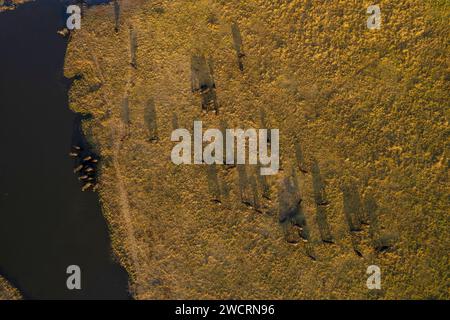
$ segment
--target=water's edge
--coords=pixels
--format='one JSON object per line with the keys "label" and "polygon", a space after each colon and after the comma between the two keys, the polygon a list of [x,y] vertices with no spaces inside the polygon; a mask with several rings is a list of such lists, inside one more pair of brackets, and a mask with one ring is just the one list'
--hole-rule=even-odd
{"label": "water's edge", "polygon": [[[74,113],[70,110],[67,99],[71,81],[63,77],[64,62],[68,41],[55,33],[62,27],[65,6],[58,0],[39,0],[18,6],[15,10],[0,13],[0,29],[6,31],[0,35],[0,42],[6,48],[0,52],[0,139],[6,142],[3,148],[15,157],[0,157],[0,274],[20,291],[24,299],[129,299],[128,276],[124,268],[112,258],[111,244],[107,222],[103,215],[98,195],[93,192],[81,192],[81,184],[72,170],[79,160],[72,160],[68,155],[74,144],[82,149],[80,156],[90,155],[98,159],[81,128],[81,122],[87,116]],[[80,265],[82,272],[82,290],[68,290],[66,286],[66,267],[73,264]]]}

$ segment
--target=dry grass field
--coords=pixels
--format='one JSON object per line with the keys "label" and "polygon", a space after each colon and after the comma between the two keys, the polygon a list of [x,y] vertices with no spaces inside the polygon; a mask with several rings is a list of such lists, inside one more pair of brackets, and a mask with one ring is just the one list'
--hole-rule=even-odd
{"label": "dry grass field", "polygon": [[[449,38],[448,33],[450,2],[431,0],[379,0],[383,22],[379,31],[366,28],[368,1],[344,0],[243,1],[237,0],[140,1],[136,0],[94,7],[84,11],[81,29],[71,33],[64,71],[67,77],[76,77],[70,92],[70,105],[74,111],[92,114],[93,118],[83,123],[84,131],[101,157],[99,191],[105,216],[109,222],[115,253],[130,273],[132,294],[138,299],[220,299],[448,299],[449,200],[448,195]],[[254,166],[173,165],[170,156],[174,143],[169,140],[173,129],[186,128],[192,132],[193,120],[203,120],[203,128],[278,128],[280,132],[281,170],[278,175],[261,178]],[[202,97],[191,89],[192,63],[203,57],[214,84],[218,113],[201,111]],[[369,265],[378,265],[382,272],[382,290],[368,290],[366,270]]]}

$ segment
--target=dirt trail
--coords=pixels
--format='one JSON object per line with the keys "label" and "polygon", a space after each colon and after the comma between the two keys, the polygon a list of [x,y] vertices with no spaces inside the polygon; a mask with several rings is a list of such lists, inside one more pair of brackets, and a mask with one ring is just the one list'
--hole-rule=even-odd
{"label": "dirt trail", "polygon": [[[122,172],[122,168],[119,159],[123,142],[127,139],[128,133],[128,129],[126,125],[119,120],[117,121],[112,120],[110,123],[110,132],[112,133],[113,145],[113,159],[112,163],[116,177],[117,189],[119,196],[120,215],[124,224],[124,228],[126,236],[127,249],[129,253],[129,262],[135,278],[130,285],[130,290],[137,298],[139,295],[139,277],[141,273],[139,270],[139,258],[138,247],[135,236],[135,229],[132,220],[132,211],[129,204],[128,195]],[[101,81],[104,83],[105,79],[96,55],[91,51],[91,55],[96,69],[96,73],[100,76]],[[125,89],[125,96],[128,96],[131,89],[133,77],[133,68],[131,65],[128,71],[128,80]],[[115,107],[108,102],[109,100],[103,93],[102,99],[105,104],[109,104],[109,109],[111,110]]]}
{"label": "dirt trail", "polygon": [[[140,293],[139,286],[140,282],[139,276],[144,273],[139,271],[140,268],[138,246],[135,236],[135,231],[132,220],[132,211],[129,204],[128,195],[121,166],[119,159],[120,155],[120,151],[123,143],[128,137],[128,125],[119,121],[119,122],[112,122],[113,142],[113,163],[117,184],[117,189],[120,201],[120,213],[125,224],[126,240],[128,244],[128,248],[131,266],[134,273],[135,280],[133,282],[131,289],[137,299]],[[132,87],[135,69],[130,63],[128,70],[128,79],[125,88],[124,96],[128,97]],[[132,61],[132,54],[130,51],[130,61]]]}
{"label": "dirt trail", "polygon": [[136,295],[139,295],[138,285],[140,272],[138,270],[139,268],[137,244],[134,234],[134,229],[131,217],[132,213],[129,204],[127,191],[124,182],[121,167],[119,160],[119,155],[123,139],[126,137],[126,130],[122,124],[113,126],[113,130],[118,129],[115,133],[114,138],[113,164],[117,183],[117,189],[120,201],[120,213],[125,224],[126,240],[128,243],[128,250],[130,257],[131,266],[135,273],[134,275],[136,278],[134,282],[134,287],[131,287],[131,291]]}

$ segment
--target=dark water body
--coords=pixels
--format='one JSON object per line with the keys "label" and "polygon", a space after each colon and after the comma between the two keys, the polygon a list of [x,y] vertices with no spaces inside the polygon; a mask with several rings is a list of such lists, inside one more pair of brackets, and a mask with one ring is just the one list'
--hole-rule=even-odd
{"label": "dark water body", "polygon": [[[0,13],[0,274],[10,281],[27,299],[129,299],[127,273],[112,258],[111,248],[107,225],[102,213],[97,194],[93,192],[81,192],[81,185],[73,171],[74,161],[68,156],[73,142],[81,144],[86,143],[79,130],[80,117],[69,110],[67,98],[67,81],[63,76],[63,67],[67,41],[55,32],[63,26],[63,3],[57,0],[39,0],[20,6],[14,11]],[[71,264],[80,265],[82,272],[82,290],[67,290],[66,285],[66,268]]]}

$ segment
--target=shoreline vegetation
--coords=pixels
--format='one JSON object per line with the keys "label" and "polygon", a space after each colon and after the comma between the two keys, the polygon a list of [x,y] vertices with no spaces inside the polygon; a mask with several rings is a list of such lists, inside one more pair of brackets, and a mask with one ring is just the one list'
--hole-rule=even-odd
{"label": "shoreline vegetation", "polygon": [[[5,161],[6,167],[17,165],[5,178],[3,191],[18,190],[3,194],[8,197],[2,205],[6,211],[2,214],[3,224],[8,227],[2,231],[2,246],[10,247],[2,253],[4,275],[11,283],[1,280],[1,295],[6,299],[19,297],[12,286],[19,288],[24,299],[47,298],[95,298],[129,299],[128,286],[128,277],[125,270],[111,258],[111,248],[108,229],[102,214],[98,196],[81,192],[95,189],[95,167],[99,161],[81,131],[81,119],[90,115],[72,113],[67,104],[67,90],[72,80],[62,77],[63,60],[66,52],[67,42],[56,34],[63,16],[64,4],[60,0],[52,1],[40,0],[15,7],[14,11],[3,12],[0,16],[4,33],[2,37],[6,49],[10,46],[9,50],[4,50],[5,73],[3,79],[7,93],[3,98],[6,110],[2,110],[11,127],[15,126],[13,120],[22,108],[31,107],[25,130],[37,139],[45,140],[49,149],[29,153],[33,147],[34,139],[27,139],[28,134],[11,137],[7,145],[20,150],[16,153],[21,160]],[[83,290],[67,291],[65,271],[68,264],[89,265],[90,270],[83,274]],[[23,204],[19,198],[30,191],[33,205]],[[45,84],[36,91],[32,79],[44,79]],[[17,81],[28,95],[18,95],[14,88]],[[29,183],[24,187],[15,177],[28,177]],[[39,170],[34,170],[33,165],[37,161],[46,162]],[[28,272],[26,266],[29,261],[35,272]],[[29,213],[38,213],[24,220],[20,218]],[[16,254],[18,247],[23,254],[29,252],[31,256]],[[38,219],[52,222],[40,224]],[[10,82],[8,74],[16,75]],[[30,174],[23,175],[23,170],[29,170]],[[33,189],[34,183],[38,184],[38,190]],[[51,199],[56,190],[58,197]],[[27,53],[33,51],[32,59]],[[47,175],[53,171],[61,173]],[[53,116],[47,117],[50,112]]]}
{"label": "shoreline vegetation", "polygon": [[[0,276],[0,300],[19,300],[23,299],[19,291],[10,284],[7,280]],[[6,1],[2,0],[0,0],[0,13],[4,11],[10,10],[14,10],[17,6],[33,0],[11,0],[9,5],[6,5]]]}
{"label": "shoreline vegetation", "polygon": [[0,276],[0,300],[20,300],[23,298],[22,297],[18,290],[11,286],[7,280]]}
{"label": "shoreline vegetation", "polygon": [[[83,28],[71,34],[65,65],[66,77],[83,76],[73,84],[69,94],[71,108],[77,112],[93,114],[93,119],[83,122],[83,130],[95,146],[103,160],[99,170],[100,195],[104,213],[110,224],[114,251],[130,274],[133,296],[139,299],[449,299],[447,286],[449,229],[447,198],[448,172],[448,121],[448,60],[448,23],[450,10],[448,2],[415,0],[379,1],[383,17],[382,28],[376,31],[366,29],[366,2],[298,0],[279,5],[265,1],[120,1],[86,10],[83,17]],[[175,166],[170,160],[172,130],[189,126],[195,120],[202,120],[205,128],[280,128],[281,171],[276,177],[260,178],[252,166]],[[382,290],[367,290],[366,271],[369,265],[378,265],[382,272]],[[200,81],[206,89],[194,90]]]}
{"label": "shoreline vegetation", "polygon": [[31,1],[35,1],[33,0],[11,0],[7,1],[5,0],[0,0],[0,12],[8,10],[14,10],[17,6],[25,3]]}

